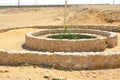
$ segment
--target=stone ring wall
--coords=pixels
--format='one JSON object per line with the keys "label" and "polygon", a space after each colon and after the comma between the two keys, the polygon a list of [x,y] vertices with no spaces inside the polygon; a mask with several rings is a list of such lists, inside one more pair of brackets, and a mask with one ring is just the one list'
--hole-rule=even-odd
{"label": "stone ring wall", "polygon": [[56,29],[54,30],[47,30],[35,32],[29,33],[26,35],[26,39],[25,43],[27,47],[31,48],[31,49],[40,51],[40,50],[44,51],[57,52],[83,52],[96,51],[94,52],[98,51],[102,51],[106,49],[106,47],[115,47],[117,44],[117,35],[111,32],[103,31],[99,30],[85,29],[78,29],[74,30],[72,29],[68,31],[71,33],[84,33],[95,34],[100,35],[105,37],[99,37],[91,39],[74,40],[68,40],[62,39],[64,40],[56,39],[52,39],[44,37],[43,35],[50,34],[63,33],[64,31],[65,30]]}
{"label": "stone ring wall", "polygon": [[[36,65],[41,66],[54,68],[59,69],[65,69],[69,70],[72,69],[74,70],[89,69],[113,68],[117,68],[120,67],[120,51],[116,52],[46,52],[28,51],[20,51],[8,50],[0,49],[0,65],[10,65],[14,66],[15,65],[19,65],[27,63],[32,65]],[[101,25],[73,25],[74,28],[94,29],[100,30],[111,31],[120,32],[120,26]],[[36,26],[18,27],[12,27],[0,29],[0,31],[1,33],[7,31],[15,29],[28,28],[32,28],[49,29],[61,28],[64,26],[55,25],[57,26],[48,25],[50,26]]]}

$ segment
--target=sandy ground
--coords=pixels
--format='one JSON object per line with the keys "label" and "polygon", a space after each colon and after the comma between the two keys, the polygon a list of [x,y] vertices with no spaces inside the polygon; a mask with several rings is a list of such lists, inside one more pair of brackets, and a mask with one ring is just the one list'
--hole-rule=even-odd
{"label": "sandy ground", "polygon": [[[99,70],[93,70],[87,71],[89,70],[75,71],[69,71],[59,70],[49,69],[32,66],[21,66],[17,67],[7,66],[0,66],[0,80],[49,80],[42,77],[46,74],[50,74],[53,77],[59,77],[67,78],[70,80],[120,80],[120,75],[119,77],[120,72],[120,68],[116,69],[109,69],[103,70],[105,69]],[[14,9],[8,8],[0,8],[0,28],[7,27],[21,26],[38,25],[52,25],[63,24],[63,11],[64,11],[62,7],[43,7],[35,9],[31,8],[23,8],[20,10],[13,8]],[[70,25],[75,24],[103,24],[116,25],[120,25],[120,5],[81,5],[79,6],[72,6],[68,8],[67,21],[66,23]],[[21,47],[24,43],[24,38],[26,33],[29,32],[37,30],[38,29],[22,29],[18,30],[12,30],[7,32],[1,33],[0,34],[0,48],[18,50],[23,50],[23,48]],[[112,49],[111,50],[112,51],[120,51],[120,43],[119,45]],[[119,37],[118,41],[120,41],[120,33],[117,33]],[[106,51],[111,51],[108,48]]]}
{"label": "sandy ground", "polygon": [[99,70],[94,70],[86,71],[88,70],[76,71],[64,71],[60,70],[46,69],[41,68],[33,66],[29,66],[25,67],[26,66],[16,67],[4,66],[0,66],[0,80],[47,80],[49,79],[45,79],[44,76],[45,75],[51,75],[52,78],[56,78],[54,77],[61,78],[67,78],[67,80],[120,80],[120,75],[119,77],[120,71],[120,69],[115,69]]}
{"label": "sandy ground", "polygon": [[[0,43],[3,45],[0,45],[1,50],[2,49],[11,50],[24,50],[22,47],[25,42],[25,34],[31,32],[33,32],[39,30],[39,31],[43,29],[33,29],[27,28],[25,29],[18,29],[12,30],[2,33],[0,33]],[[9,46],[8,46],[5,44],[9,44]],[[6,36],[6,37],[5,38],[5,36]]]}
{"label": "sandy ground", "polygon": [[[23,8],[19,9],[15,8],[0,8],[0,27],[20,26],[37,25],[50,25],[63,24],[63,19],[64,11],[63,7],[41,7],[36,9],[32,8]],[[79,5],[77,6],[72,6],[68,7],[67,12],[67,24],[71,24],[69,25],[76,24],[109,24],[120,25],[120,5]]]}

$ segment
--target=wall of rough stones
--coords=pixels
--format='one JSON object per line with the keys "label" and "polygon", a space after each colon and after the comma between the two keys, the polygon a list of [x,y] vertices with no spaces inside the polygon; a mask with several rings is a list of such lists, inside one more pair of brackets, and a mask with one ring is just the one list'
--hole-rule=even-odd
{"label": "wall of rough stones", "polygon": [[[32,65],[36,65],[45,67],[49,67],[59,69],[65,69],[69,70],[74,69],[74,70],[89,69],[113,68],[117,68],[120,67],[120,51],[116,52],[72,52],[74,53],[66,52],[68,53],[60,52],[53,52],[55,53],[49,52],[41,52],[23,51],[17,52],[19,51],[6,50],[0,49],[0,65],[19,65],[27,63]],[[88,29],[95,29],[111,31],[120,32],[120,26],[116,26],[102,25],[74,25],[74,27],[79,28],[77,27]],[[51,26],[27,26],[30,28],[44,28],[48,29],[53,28],[62,28],[62,26],[53,26],[49,25]],[[9,30],[23,28],[27,28],[25,27],[10,27],[12,28],[0,29],[0,32],[4,32]],[[113,42],[112,44],[114,44],[114,39]]]}
{"label": "wall of rough stones", "polygon": [[109,52],[87,52],[89,53],[83,52],[79,53],[79,52],[70,53],[66,52],[68,53],[61,52],[63,53],[59,52],[54,53],[46,52],[23,52],[7,51],[2,51],[1,49],[0,54],[0,64],[3,65],[17,65],[26,64],[26,63],[31,65],[35,65],[45,67],[49,67],[57,69],[64,69],[71,70],[71,69],[75,70],[90,69],[94,69],[109,68],[113,68],[120,67],[120,52],[113,52],[115,53]]}
{"label": "wall of rough stones", "polygon": [[117,44],[117,35],[111,32],[104,31],[98,30],[85,29],[81,29],[69,30],[70,33],[84,33],[95,34],[103,36],[104,37],[99,37],[91,39],[75,40],[67,40],[63,39],[65,40],[53,39],[47,38],[43,35],[50,34],[63,33],[64,31],[65,30],[56,29],[54,30],[49,30],[41,31],[30,33],[29,32],[26,36],[26,40],[25,42],[26,46],[34,50],[38,50],[41,51],[39,50],[54,52],[54,51],[59,52],[59,51],[62,52],[82,52],[87,51],[85,52],[94,51],[102,51],[106,49],[106,47],[115,47]]}
{"label": "wall of rough stones", "polygon": [[[108,25],[66,25],[69,26],[68,29],[73,28],[79,29],[77,28],[86,29],[93,29],[100,30],[109,31],[116,32],[120,32],[120,26]],[[46,25],[48,26],[44,25],[40,26],[41,25],[36,25],[34,26],[23,26],[25,27],[21,26],[11,27],[11,26],[4,28],[0,29],[0,32],[3,32],[14,29],[28,28],[33,28],[46,29],[52,29],[61,28],[65,28],[61,25]]]}

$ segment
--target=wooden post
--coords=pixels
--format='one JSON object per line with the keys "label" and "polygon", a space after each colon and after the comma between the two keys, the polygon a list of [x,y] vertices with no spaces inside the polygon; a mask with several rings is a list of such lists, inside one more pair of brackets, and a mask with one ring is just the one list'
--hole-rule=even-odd
{"label": "wooden post", "polygon": [[115,4],[115,1],[113,0],[113,4]]}
{"label": "wooden post", "polygon": [[20,0],[18,0],[18,10],[20,7]]}
{"label": "wooden post", "polygon": [[66,25],[66,21],[67,9],[67,0],[65,0],[65,4],[64,15],[64,28]]}
{"label": "wooden post", "polygon": [[38,6],[38,0],[36,0],[36,9]]}
{"label": "wooden post", "polygon": [[38,0],[34,0],[34,4],[37,8],[38,4]]}

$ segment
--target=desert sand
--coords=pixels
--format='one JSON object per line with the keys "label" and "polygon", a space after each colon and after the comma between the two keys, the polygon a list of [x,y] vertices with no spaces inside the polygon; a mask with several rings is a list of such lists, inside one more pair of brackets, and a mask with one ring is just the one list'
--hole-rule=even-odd
{"label": "desert sand", "polygon": [[[53,77],[57,77],[62,78],[60,77],[66,78],[70,80],[120,80],[120,75],[119,77],[120,72],[120,69],[112,69],[92,70],[84,70],[76,71],[70,70],[72,71],[59,70],[43,68],[34,66],[30,66],[27,64],[28,65],[14,66],[7,66],[1,65],[0,68],[0,80],[48,80],[44,78],[44,75],[47,74],[51,75]],[[39,25],[62,25],[63,23],[63,17],[64,13],[63,7],[40,7],[38,8],[23,8],[19,9],[15,8],[0,8],[0,28],[15,27]],[[81,5],[77,6],[72,6],[68,7],[67,14],[67,19],[66,23],[70,25],[81,24],[96,24],[115,25],[120,25],[120,5]],[[11,30],[3,33],[0,33],[0,44],[1,42],[0,48],[6,49],[19,50],[26,50],[21,47],[24,43],[25,38],[25,34],[32,31],[39,30],[37,29],[32,29],[28,28],[30,29]],[[118,34],[118,46],[112,49],[108,49],[105,51],[120,51],[120,33],[116,33]],[[9,47],[8,45],[9,43]]]}
{"label": "desert sand", "polygon": [[23,66],[17,67],[4,66],[0,66],[0,80],[47,80],[49,79],[45,79],[44,76],[45,75],[51,75],[52,79],[54,77],[63,78],[67,78],[67,80],[120,80],[120,75],[119,77],[120,71],[120,69],[115,69],[99,70],[92,70],[88,71],[90,70],[73,71],[56,70],[52,69],[48,69],[32,66],[25,66],[27,67]]}

